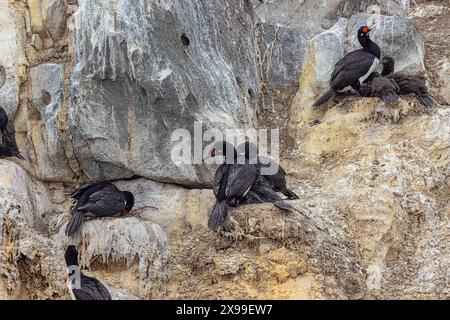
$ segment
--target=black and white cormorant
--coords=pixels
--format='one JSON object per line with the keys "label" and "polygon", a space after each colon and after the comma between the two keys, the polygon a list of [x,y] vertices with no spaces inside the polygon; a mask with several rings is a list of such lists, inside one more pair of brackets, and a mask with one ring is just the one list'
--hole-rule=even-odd
{"label": "black and white cormorant", "polygon": [[16,142],[14,125],[9,121],[6,111],[0,106],[0,158],[11,157],[16,157],[20,159],[25,160],[20,153]]}
{"label": "black and white cormorant", "polygon": [[66,228],[65,232],[67,236],[73,235],[80,227],[84,219],[88,218],[118,216],[125,216],[130,212],[134,205],[134,197],[131,192],[119,190],[115,185],[107,182],[84,185],[72,193],[70,197],[74,200],[73,214]]}
{"label": "black and white cormorant", "polygon": [[363,48],[349,53],[340,60],[336,64],[330,79],[330,89],[313,104],[315,108],[325,103],[336,95],[337,92],[343,92],[352,89],[359,91],[361,85],[372,73],[376,68],[378,66],[381,55],[381,51],[378,45],[370,39],[369,34],[371,30],[368,26],[364,26],[359,28],[357,37],[360,44]]}
{"label": "black and white cormorant", "polygon": [[[228,206],[238,206],[244,200],[246,195],[249,191],[256,179],[257,175],[257,170],[256,166],[248,163],[239,164],[237,151],[234,146],[229,143],[224,141],[219,143],[218,147],[214,148],[211,152],[211,157],[224,156],[224,161],[216,171],[213,184],[213,190],[216,198],[216,202],[209,217],[208,227],[213,230],[217,230],[220,226],[224,224],[228,217]],[[230,152],[232,152],[233,157],[229,156]]]}
{"label": "black and white cormorant", "polygon": [[425,76],[417,74],[418,75],[410,75],[400,72],[394,72],[395,68],[395,62],[393,58],[388,56],[386,56],[382,59],[383,67],[382,75],[388,78],[393,80],[397,84],[400,89],[400,95],[415,94],[420,103],[425,106],[429,108],[433,107],[435,105],[429,93],[428,88],[426,84],[426,80]]}
{"label": "black and white cormorant", "polygon": [[[280,192],[286,196],[289,200],[299,199],[299,197],[291,190],[287,187],[286,177],[286,173],[284,169],[272,159],[258,155],[258,150],[255,144],[247,140],[244,144],[244,151],[247,159],[252,159],[256,164],[257,170],[257,179],[255,185],[262,187],[266,187],[276,192]],[[260,171],[264,168],[268,168],[276,166],[278,167],[277,172],[271,175],[262,175]],[[238,149],[242,149],[241,145]]]}
{"label": "black and white cormorant", "polygon": [[68,246],[65,253],[65,259],[68,270],[68,289],[72,300],[112,300],[111,295],[105,286],[98,280],[92,277],[87,276],[81,272],[78,261],[78,252],[75,246]]}

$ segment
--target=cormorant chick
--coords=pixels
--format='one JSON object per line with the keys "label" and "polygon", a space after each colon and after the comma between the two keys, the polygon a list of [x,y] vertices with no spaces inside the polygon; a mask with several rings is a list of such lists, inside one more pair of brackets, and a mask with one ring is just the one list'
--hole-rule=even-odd
{"label": "cormorant chick", "polygon": [[387,56],[382,59],[383,67],[382,75],[388,78],[393,80],[398,86],[400,90],[400,95],[415,94],[420,103],[426,107],[430,108],[435,105],[429,93],[426,83],[426,78],[422,75],[410,75],[400,72],[394,72],[395,66],[395,60],[391,57]]}

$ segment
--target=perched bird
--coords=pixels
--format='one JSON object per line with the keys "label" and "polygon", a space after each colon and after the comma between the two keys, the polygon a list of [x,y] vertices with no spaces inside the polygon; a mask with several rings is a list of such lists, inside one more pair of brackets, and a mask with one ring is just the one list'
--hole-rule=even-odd
{"label": "perched bird", "polygon": [[65,259],[68,270],[68,287],[70,295],[73,300],[112,300],[111,295],[104,285],[98,280],[92,277],[87,276],[82,273],[79,266],[78,259],[78,252],[75,246],[68,246],[65,253]]}
{"label": "perched bird", "polygon": [[66,228],[65,232],[67,236],[73,235],[79,228],[85,218],[119,216],[125,216],[130,212],[134,205],[134,197],[131,192],[119,190],[116,186],[110,183],[104,182],[84,185],[72,193],[71,197],[74,201],[73,214]]}
{"label": "perched bird", "polygon": [[398,86],[400,90],[400,95],[415,94],[420,103],[425,106],[429,108],[433,107],[435,105],[429,93],[426,83],[426,78],[422,75],[410,75],[400,72],[394,72],[395,68],[395,62],[393,58],[388,56],[386,56],[382,59],[383,67],[382,75],[388,78],[393,80]]}
{"label": "perched bird", "polygon": [[[256,164],[257,170],[257,179],[255,185],[269,188],[275,192],[280,192],[286,196],[286,197],[291,200],[300,198],[291,190],[287,186],[286,177],[286,173],[284,169],[272,159],[258,155],[258,151],[256,145],[247,140],[244,144],[244,150],[247,159],[254,160],[253,162]],[[264,175],[260,173],[263,168],[268,168],[270,167],[277,167],[278,169],[276,173],[269,175]],[[242,149],[242,146],[239,146],[238,149]]]}
{"label": "perched bird", "polygon": [[16,157],[20,159],[24,160],[23,156],[20,153],[16,142],[14,125],[9,121],[6,111],[0,106],[0,158],[9,157]]}
{"label": "perched bird", "polygon": [[[222,146],[214,148],[211,152],[211,157],[224,156],[224,160],[228,158],[232,160],[222,163],[215,173],[213,189],[216,198],[216,202],[211,212],[208,223],[208,227],[213,230],[217,230],[228,219],[228,206],[238,206],[250,189],[255,181],[257,176],[257,171],[256,166],[248,163],[241,164],[237,163],[238,157],[237,152],[234,146],[224,141],[225,142],[219,142]],[[233,152],[231,157],[229,152]]]}
{"label": "perched bird", "polygon": [[378,65],[381,55],[381,51],[378,45],[370,39],[369,34],[371,30],[368,26],[364,26],[359,28],[357,37],[360,44],[363,48],[349,53],[340,60],[336,64],[330,79],[330,89],[313,104],[315,108],[325,103],[336,95],[337,92],[343,92],[352,89],[359,91],[361,85],[372,73]]}
{"label": "perched bird", "polygon": [[371,90],[371,96],[375,96],[381,98],[384,102],[389,103],[394,103],[399,100],[399,95],[400,89],[394,80],[385,77],[380,75],[380,76],[374,78],[370,84]]}

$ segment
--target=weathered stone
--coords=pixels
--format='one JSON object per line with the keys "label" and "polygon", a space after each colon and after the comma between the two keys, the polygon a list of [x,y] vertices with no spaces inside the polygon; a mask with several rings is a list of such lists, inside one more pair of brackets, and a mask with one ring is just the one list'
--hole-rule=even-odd
{"label": "weathered stone", "polygon": [[56,298],[64,292],[64,269],[59,262],[61,257],[58,244],[46,237],[47,231],[47,220],[56,210],[49,200],[46,189],[43,184],[30,179],[25,171],[15,163],[5,160],[0,160],[0,283],[0,287],[6,294],[8,299],[32,299]]}
{"label": "weathered stone", "polygon": [[356,5],[356,8],[362,11],[366,11],[368,13],[381,13],[387,15],[407,15],[410,9],[410,0],[359,0]]}
{"label": "weathered stone", "polygon": [[[88,267],[92,265],[93,273],[97,268],[100,274],[106,274],[109,269],[114,273],[121,269],[124,274],[128,274],[131,281],[124,282],[122,277],[114,284],[132,291],[134,295],[144,298],[155,298],[162,297],[165,292],[165,284],[170,274],[167,268],[171,255],[165,232],[156,224],[146,221],[142,221],[134,217],[119,219],[97,219],[83,223],[79,231],[72,238],[67,238],[64,233],[66,224],[62,227],[57,237],[58,241],[65,247],[70,244],[74,245],[83,244],[79,258],[81,266]],[[133,275],[138,274],[138,279]],[[100,279],[105,278],[99,275]]]}
{"label": "weathered stone", "polygon": [[31,43],[33,47],[37,50],[41,50],[43,48],[43,44],[42,40],[38,34],[33,34],[32,38],[32,42]]}
{"label": "weathered stone", "polygon": [[450,61],[448,57],[445,58],[445,59],[441,61],[440,68],[438,72],[439,78],[440,76],[439,82],[440,88],[439,92],[440,94],[445,100],[447,104],[450,104]]}
{"label": "weathered stone", "polygon": [[40,119],[28,119],[31,142],[34,146],[36,174],[41,180],[50,181],[72,181],[73,175],[66,158],[63,149],[60,130],[58,126],[58,120],[62,106],[63,100],[63,86],[65,66],[56,64],[43,64],[30,70],[32,86],[32,100],[33,107],[37,109],[40,114]]}
{"label": "weathered stone", "polygon": [[0,104],[7,112],[12,119],[13,119],[19,103],[19,88],[23,75],[22,65],[26,64],[26,58],[24,54],[24,45],[22,36],[15,24],[16,12],[8,6],[8,0],[0,0],[0,43],[2,43],[0,50]]}
{"label": "weathered stone", "polygon": [[65,0],[47,0],[45,3],[45,13],[43,17],[46,29],[50,35],[54,42],[58,42],[64,35],[67,29],[67,6]]}
{"label": "weathered stone", "polygon": [[[140,1],[131,5],[127,0],[116,3],[94,0],[82,1],[76,18],[77,28],[75,41],[76,65],[72,78],[69,124],[76,156],[87,176],[94,180],[117,178],[138,175],[157,180],[189,185],[204,185],[210,181],[212,172],[190,165],[176,167],[171,160],[171,150],[175,143],[170,140],[172,132],[177,129],[188,129],[192,134],[194,121],[202,121],[206,127],[241,127],[254,125],[259,82],[256,65],[252,9],[248,1],[227,3],[224,10],[222,1],[195,1],[188,5],[183,1],[172,1],[154,2]],[[215,19],[219,11],[222,19]],[[253,89],[254,95],[248,94]]]}

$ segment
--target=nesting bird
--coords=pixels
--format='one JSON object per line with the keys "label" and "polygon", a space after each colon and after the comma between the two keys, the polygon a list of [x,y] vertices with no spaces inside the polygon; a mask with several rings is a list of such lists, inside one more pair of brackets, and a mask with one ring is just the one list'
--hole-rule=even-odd
{"label": "nesting bird", "polygon": [[0,106],[0,158],[11,157],[16,157],[20,159],[25,160],[20,153],[16,142],[14,125],[9,121],[6,111]]}
{"label": "nesting bird", "polygon": [[394,72],[395,68],[395,62],[393,58],[386,55],[382,60],[383,66],[382,76],[383,76],[394,81],[399,88],[399,95],[415,94],[420,103],[425,106],[429,108],[433,107],[435,105],[429,93],[428,88],[426,84],[426,78],[422,75],[410,75],[400,72]]}
{"label": "nesting bird", "polygon": [[391,104],[397,102],[399,99],[399,95],[400,89],[396,83],[396,82],[389,78],[383,76],[379,75],[375,76],[369,85],[370,89],[370,96],[374,96],[378,97],[387,103]]}
{"label": "nesting bird", "polygon": [[95,278],[87,276],[81,272],[78,260],[78,251],[75,246],[68,246],[65,253],[65,259],[68,270],[68,289],[72,300],[112,300],[111,295],[105,286],[100,281]]}
{"label": "nesting bird", "polygon": [[315,108],[325,103],[335,96],[339,92],[344,92],[353,88],[354,90],[359,91],[362,83],[369,77],[376,68],[378,66],[381,55],[381,51],[378,45],[370,39],[369,33],[372,31],[368,26],[359,27],[357,38],[362,48],[349,53],[336,63],[335,67],[330,79],[330,89],[313,104]]}
{"label": "nesting bird", "polygon": [[[276,192],[280,192],[286,196],[289,200],[299,199],[299,197],[291,190],[287,187],[286,177],[286,173],[284,169],[278,164],[274,162],[274,160],[258,155],[258,150],[255,144],[248,141],[246,141],[244,145],[245,152],[247,158],[252,160],[256,163],[257,171],[257,179],[255,185],[268,188]],[[262,169],[265,168],[274,167],[274,166],[278,167],[277,172],[273,174],[263,175],[261,173]]]}
{"label": "nesting bird", "polygon": [[[211,151],[211,157],[224,156],[224,161],[217,170],[215,174],[213,188],[214,194],[216,198],[216,202],[211,212],[208,223],[208,227],[213,230],[217,230],[228,219],[228,206],[238,206],[244,200],[246,195],[251,188],[257,177],[257,171],[256,166],[248,163],[242,164],[237,164],[238,155],[234,146],[224,141],[221,145]],[[227,154],[229,160],[234,160],[233,163],[227,163]],[[230,157],[230,152],[232,152],[232,159]]]}
{"label": "nesting bird", "polygon": [[131,192],[119,190],[116,186],[110,183],[104,182],[84,185],[72,193],[71,197],[74,201],[73,213],[71,219],[66,227],[65,232],[67,236],[73,235],[79,228],[86,218],[121,216],[125,216],[130,212],[134,205],[134,197]]}

